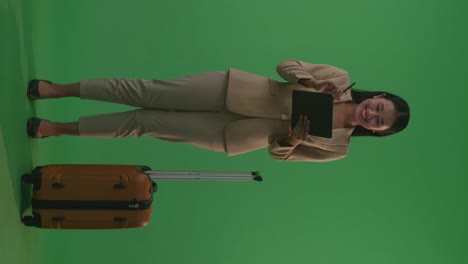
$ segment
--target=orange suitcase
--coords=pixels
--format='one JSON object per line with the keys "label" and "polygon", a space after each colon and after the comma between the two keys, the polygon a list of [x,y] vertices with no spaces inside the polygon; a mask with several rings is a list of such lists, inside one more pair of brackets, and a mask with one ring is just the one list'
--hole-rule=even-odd
{"label": "orange suitcase", "polygon": [[152,179],[171,180],[220,180],[263,181],[256,171],[251,173],[239,172],[188,172],[166,171],[152,171],[148,166],[132,165],[49,165],[35,168],[32,173],[23,175],[21,180],[25,184],[33,184],[32,209],[32,215],[24,216],[22,222],[27,226],[55,229],[105,229],[142,227],[148,224],[152,210],[153,193],[157,190],[157,186]]}

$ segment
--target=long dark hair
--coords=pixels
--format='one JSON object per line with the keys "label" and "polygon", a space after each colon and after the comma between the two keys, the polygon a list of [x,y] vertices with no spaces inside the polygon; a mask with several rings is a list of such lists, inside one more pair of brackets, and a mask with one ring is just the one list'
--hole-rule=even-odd
{"label": "long dark hair", "polygon": [[390,101],[394,104],[396,111],[396,120],[389,129],[383,131],[375,132],[375,133],[371,130],[369,130],[361,126],[357,126],[353,131],[352,136],[374,136],[379,137],[391,135],[399,132],[405,129],[409,123],[410,113],[409,105],[405,100],[398,96],[387,92],[380,92],[357,90],[351,89],[351,96],[354,102],[358,104],[366,100],[378,95],[385,94],[382,98],[386,99]]}

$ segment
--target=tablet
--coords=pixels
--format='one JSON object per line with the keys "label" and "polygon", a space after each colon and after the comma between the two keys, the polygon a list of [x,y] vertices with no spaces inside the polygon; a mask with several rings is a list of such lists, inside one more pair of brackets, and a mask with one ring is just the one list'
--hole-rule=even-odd
{"label": "tablet", "polygon": [[307,116],[310,121],[310,127],[309,134],[315,136],[330,138],[332,137],[333,123],[333,103],[334,99],[332,95],[324,93],[311,92],[298,90],[293,90],[292,99],[292,104],[291,127],[294,128],[298,121],[300,115],[302,114]]}

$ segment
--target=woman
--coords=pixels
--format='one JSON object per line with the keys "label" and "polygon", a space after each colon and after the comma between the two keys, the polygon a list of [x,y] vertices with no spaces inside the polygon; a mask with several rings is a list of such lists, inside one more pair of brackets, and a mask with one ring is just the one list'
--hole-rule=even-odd
{"label": "woman", "polygon": [[[354,135],[383,136],[393,134],[402,130],[407,126],[409,119],[409,106],[403,99],[389,93],[361,92],[351,90],[343,92],[350,82],[347,72],[329,65],[307,63],[297,60],[285,60],[277,66],[277,73],[288,82],[281,82],[265,77],[230,68],[228,72],[211,72],[169,80],[108,79],[84,80],[79,83],[63,85],[51,83],[47,81],[31,80],[28,86],[28,98],[33,99],[75,97],[125,104],[142,108],[122,113],[81,117],[78,122],[68,123],[57,123],[32,117],[28,122],[28,134],[32,137],[38,138],[50,136],[71,135],[85,137],[107,137],[152,136],[162,140],[186,143],[214,151],[228,152],[229,157],[268,146],[269,155],[275,159],[291,161],[328,161],[340,159],[347,155],[350,137]],[[308,135],[308,127],[313,126],[307,118],[303,117],[292,130],[290,127],[291,97],[293,89],[307,90],[332,94],[335,98],[333,116],[333,138],[325,138]]]}

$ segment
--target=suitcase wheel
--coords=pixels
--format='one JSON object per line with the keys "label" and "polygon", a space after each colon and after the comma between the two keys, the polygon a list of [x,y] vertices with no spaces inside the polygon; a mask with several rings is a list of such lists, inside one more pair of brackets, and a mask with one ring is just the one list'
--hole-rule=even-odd
{"label": "suitcase wheel", "polygon": [[22,223],[26,226],[32,227],[33,226],[38,227],[40,224],[38,219],[33,217],[34,216],[24,216],[22,219]]}
{"label": "suitcase wheel", "polygon": [[30,184],[34,185],[34,190],[37,190],[41,188],[41,171],[44,166],[39,166],[35,168],[34,169],[31,173],[24,174],[21,178],[22,183],[25,184]]}
{"label": "suitcase wheel", "polygon": [[46,167],[44,166],[38,166],[33,169],[33,174],[37,174],[40,175],[41,173],[42,168]]}
{"label": "suitcase wheel", "polygon": [[33,174],[24,174],[21,178],[23,184],[34,184],[34,180],[35,178]]}

